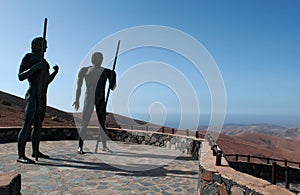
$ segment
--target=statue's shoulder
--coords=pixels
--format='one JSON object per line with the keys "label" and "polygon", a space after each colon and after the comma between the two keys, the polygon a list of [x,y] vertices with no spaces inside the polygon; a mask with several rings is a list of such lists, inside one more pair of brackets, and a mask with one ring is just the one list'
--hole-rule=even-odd
{"label": "statue's shoulder", "polygon": [[111,71],[111,70],[107,68],[102,68],[105,70],[102,70],[106,73],[110,73]]}
{"label": "statue's shoulder", "polygon": [[26,69],[30,68],[32,65],[38,61],[33,53],[28,53],[26,54],[25,54],[21,62],[21,68]]}
{"label": "statue's shoulder", "polygon": [[26,61],[30,60],[34,58],[34,54],[32,53],[26,53],[24,56],[22,61]]}
{"label": "statue's shoulder", "polygon": [[88,66],[86,67],[82,67],[79,72],[78,76],[80,77],[84,77],[89,69],[90,68],[93,66]]}
{"label": "statue's shoulder", "polygon": [[87,72],[90,67],[91,69],[91,66],[86,66],[88,67],[82,67],[80,70],[80,72]]}

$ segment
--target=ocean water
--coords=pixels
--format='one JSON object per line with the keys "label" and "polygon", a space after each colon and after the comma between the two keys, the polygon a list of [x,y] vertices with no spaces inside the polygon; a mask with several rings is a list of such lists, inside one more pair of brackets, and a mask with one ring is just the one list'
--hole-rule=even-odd
{"label": "ocean water", "polygon": [[[296,116],[294,115],[290,116],[286,115],[265,115],[243,114],[226,114],[225,117],[224,124],[268,124],[277,125],[285,127],[300,127],[300,116]],[[132,117],[142,120],[147,121],[164,126],[180,129],[195,129],[202,128],[208,126],[211,118],[211,114],[201,114],[198,120],[199,122],[195,122],[195,116],[191,115],[192,114],[183,116],[179,114],[173,113],[175,114],[168,114],[163,122],[159,121],[151,121],[151,117],[147,114],[139,113],[137,114],[133,114]]]}

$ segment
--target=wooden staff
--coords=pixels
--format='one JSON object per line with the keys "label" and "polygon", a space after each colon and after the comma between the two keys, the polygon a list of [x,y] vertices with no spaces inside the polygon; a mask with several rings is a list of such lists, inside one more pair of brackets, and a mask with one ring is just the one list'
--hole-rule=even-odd
{"label": "wooden staff", "polygon": [[[120,45],[120,41],[119,39],[116,52],[114,60],[113,67],[112,71],[114,71],[116,66],[117,59]],[[105,109],[107,106],[108,100],[110,93],[110,87],[109,85],[108,89],[105,102]],[[95,151],[95,153],[97,153],[99,142],[101,131],[100,133],[101,129],[100,129],[96,144]],[[104,113],[105,115],[107,114],[105,113]],[[103,138],[102,139],[103,141]]]}
{"label": "wooden staff", "polygon": [[[120,45],[120,41],[119,39],[116,52],[114,60],[113,67],[112,71],[114,71],[116,66],[116,63],[118,55]],[[107,92],[106,99],[105,103],[107,107],[108,100],[110,93],[110,87],[109,87]]]}
{"label": "wooden staff", "polygon": [[[46,37],[47,23],[47,18],[45,18],[44,23],[43,37],[42,41],[41,54],[41,63],[43,63],[44,55],[44,50],[46,41]],[[39,140],[38,136],[38,132],[36,135],[36,149],[35,160],[38,161],[38,138]]]}

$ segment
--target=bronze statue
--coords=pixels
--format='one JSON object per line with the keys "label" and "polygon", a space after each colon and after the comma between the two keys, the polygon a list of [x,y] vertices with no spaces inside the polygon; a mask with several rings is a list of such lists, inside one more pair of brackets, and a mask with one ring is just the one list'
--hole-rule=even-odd
{"label": "bronze statue", "polygon": [[91,59],[92,66],[84,67],[80,70],[78,75],[76,95],[76,99],[73,104],[76,111],[79,107],[79,101],[81,93],[81,88],[84,80],[85,80],[86,88],[84,103],[82,119],[82,126],[79,133],[79,143],[78,154],[84,154],[83,148],[83,144],[85,137],[86,130],[90,120],[92,112],[94,111],[94,104],[96,108],[97,117],[100,125],[100,133],[103,147],[103,151],[110,151],[107,145],[106,140],[106,136],[104,131],[105,129],[106,111],[105,90],[105,86],[108,79],[109,83],[109,89],[114,90],[116,86],[116,73],[106,68],[101,67],[103,59],[103,55],[99,52],[94,52]]}
{"label": "bronze statue", "polygon": [[[29,138],[31,132],[32,146],[32,157],[49,158],[49,156],[41,153],[39,149],[41,129],[45,114],[46,110],[47,89],[49,84],[50,84],[58,73],[59,67],[56,65],[53,67],[54,71],[51,75],[49,71],[50,66],[41,54],[45,53],[47,48],[47,44],[46,40],[41,37],[38,37],[32,40],[31,46],[32,52],[26,54],[22,60],[20,65],[18,77],[20,81],[27,79],[29,83],[29,88],[26,94],[25,101],[26,99],[26,106],[24,118],[23,126],[18,136],[18,153],[19,157],[17,161],[23,163],[34,163],[34,161],[26,157],[25,152],[26,143]],[[33,124],[33,131],[30,130]]]}

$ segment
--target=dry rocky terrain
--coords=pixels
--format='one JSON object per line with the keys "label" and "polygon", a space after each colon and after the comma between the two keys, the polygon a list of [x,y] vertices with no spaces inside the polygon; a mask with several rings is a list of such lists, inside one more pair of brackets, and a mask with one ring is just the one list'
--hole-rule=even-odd
{"label": "dry rocky terrain", "polygon": [[[299,128],[288,129],[283,127],[268,125],[226,125],[223,129],[217,141],[217,142],[226,154],[241,154],[284,159],[300,162],[300,139],[299,141],[300,133]],[[0,127],[21,127],[24,117],[25,103],[24,99],[4,92],[0,92]],[[47,111],[43,125],[49,127],[75,127],[78,121],[80,123],[81,114],[79,113],[74,114],[65,112],[51,107],[47,107]],[[107,123],[113,126],[117,127],[121,124],[121,128],[145,128],[147,124],[149,128],[159,130],[160,126],[152,124],[148,124],[145,122],[128,118],[120,115],[109,113],[107,117]],[[95,112],[91,119],[90,125],[96,125],[98,124]],[[185,131],[175,131],[176,134],[185,134]],[[171,128],[165,128],[165,132],[171,132]]]}

